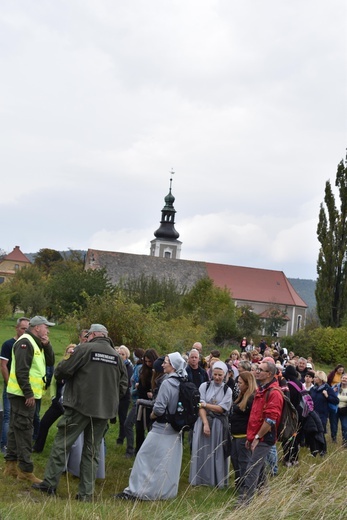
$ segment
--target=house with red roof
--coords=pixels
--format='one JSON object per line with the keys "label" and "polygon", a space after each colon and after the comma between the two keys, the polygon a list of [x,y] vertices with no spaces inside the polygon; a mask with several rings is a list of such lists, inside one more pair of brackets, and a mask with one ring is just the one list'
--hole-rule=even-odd
{"label": "house with red roof", "polygon": [[0,284],[3,283],[13,277],[16,272],[22,268],[31,264],[30,260],[22,253],[19,246],[15,246],[12,252],[6,255],[0,262]]}

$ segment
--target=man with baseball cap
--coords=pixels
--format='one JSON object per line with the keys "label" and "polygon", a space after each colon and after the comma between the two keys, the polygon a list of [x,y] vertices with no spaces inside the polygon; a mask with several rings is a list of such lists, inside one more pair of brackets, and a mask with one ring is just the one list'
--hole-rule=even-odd
{"label": "man with baseball cap", "polygon": [[63,360],[57,366],[55,370],[55,378],[65,380],[65,386],[63,396],[64,415],[58,423],[58,430],[45,471],[44,479],[38,483],[34,483],[32,487],[50,495],[54,495],[62,473],[65,468],[66,459],[71,447],[83,431],[84,442],[80,467],[80,477],[77,500],[89,502],[93,500],[95,481],[97,471],[101,441],[106,430],[108,421],[116,416],[120,398],[126,393],[128,386],[128,377],[124,363],[116,351],[105,326],[100,324],[92,324],[87,333],[87,343],[77,346],[65,355]]}
{"label": "man with baseball cap", "polygon": [[33,483],[40,482],[33,473],[33,464],[31,456],[32,450],[33,423],[35,411],[36,401],[41,399],[45,387],[46,365],[54,366],[54,352],[49,340],[49,327],[56,325],[41,316],[36,316],[30,319],[28,329],[13,345],[11,367],[7,388],[7,392],[11,405],[10,420],[7,443],[7,453],[5,457],[5,466],[4,475],[15,477],[19,480],[25,480]]}

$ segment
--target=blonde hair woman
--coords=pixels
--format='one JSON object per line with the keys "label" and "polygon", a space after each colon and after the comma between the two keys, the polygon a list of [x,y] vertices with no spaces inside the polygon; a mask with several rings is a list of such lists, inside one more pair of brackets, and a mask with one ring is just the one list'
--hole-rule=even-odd
{"label": "blonde hair woman", "polygon": [[231,449],[231,459],[235,474],[235,488],[242,493],[242,488],[245,474],[248,463],[251,456],[251,451],[245,447],[248,420],[253,402],[254,396],[257,386],[255,377],[253,372],[244,371],[239,374],[238,383],[240,392],[231,409],[230,424],[230,429],[232,438]]}

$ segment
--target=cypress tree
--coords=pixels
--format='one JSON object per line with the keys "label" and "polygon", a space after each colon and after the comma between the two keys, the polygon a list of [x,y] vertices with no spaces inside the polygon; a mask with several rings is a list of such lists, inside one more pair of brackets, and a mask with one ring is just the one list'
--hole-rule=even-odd
{"label": "cypress tree", "polygon": [[320,207],[317,235],[320,243],[320,248],[317,263],[317,279],[316,290],[317,312],[322,326],[340,327],[343,323],[347,309],[347,168],[342,160],[338,165],[335,184],[339,191],[340,209],[336,207],[335,198],[329,181],[326,181],[324,203]]}

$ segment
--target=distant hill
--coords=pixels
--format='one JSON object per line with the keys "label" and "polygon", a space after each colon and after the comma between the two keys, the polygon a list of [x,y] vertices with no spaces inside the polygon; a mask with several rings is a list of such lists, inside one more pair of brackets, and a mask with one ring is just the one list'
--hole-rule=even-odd
{"label": "distant hill", "polygon": [[287,278],[293,287],[299,295],[305,302],[308,306],[309,309],[314,309],[316,306],[315,290],[316,286],[316,281],[312,280],[295,278]]}
{"label": "distant hill", "polygon": [[[24,253],[27,258],[33,263],[37,254],[37,252],[35,253]],[[69,258],[70,254],[71,256],[71,251],[69,250],[67,251],[59,251],[61,255],[65,258]],[[83,260],[87,252],[86,250],[72,250],[75,251],[81,254]]]}
{"label": "distant hill", "polygon": [[[299,295],[305,302],[308,305],[309,309],[314,309],[316,306],[315,289],[316,285],[316,281],[307,279],[292,278],[288,278],[289,281]],[[33,262],[37,253],[24,253],[30,261]],[[68,258],[70,254],[70,251],[59,251],[63,256]],[[77,250],[81,255],[84,258],[87,252],[88,251],[82,250]]]}

